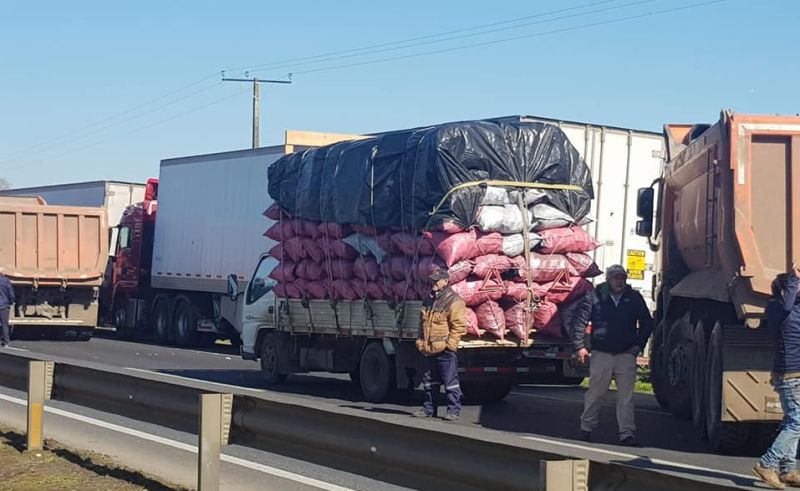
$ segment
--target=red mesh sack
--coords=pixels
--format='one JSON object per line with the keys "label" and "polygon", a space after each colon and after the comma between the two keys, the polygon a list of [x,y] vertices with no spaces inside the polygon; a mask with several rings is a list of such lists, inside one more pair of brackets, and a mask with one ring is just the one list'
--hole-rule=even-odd
{"label": "red mesh sack", "polygon": [[531,312],[527,314],[527,323],[526,321],[525,302],[513,303],[510,307],[506,308],[504,313],[506,328],[518,338],[521,340],[527,339],[529,332],[533,325],[533,320],[534,314]]}
{"label": "red mesh sack", "polygon": [[472,259],[473,250],[473,246],[476,236],[474,230],[450,235],[442,240],[436,247],[436,254],[443,259],[445,263],[448,267],[464,260]]}
{"label": "red mesh sack", "polygon": [[325,238],[333,240],[337,239],[341,239],[345,237],[351,233],[350,227],[334,223],[326,222],[320,224],[319,227],[320,235]]}
{"label": "red mesh sack", "polygon": [[268,252],[269,256],[274,258],[280,260],[288,259],[288,255],[285,253],[284,248],[281,244],[277,244],[271,248]]}
{"label": "red mesh sack", "polygon": [[404,280],[395,282],[392,286],[392,292],[397,300],[403,301],[404,300],[418,300],[419,298],[413,282],[409,283]]}
{"label": "red mesh sack", "polygon": [[263,213],[264,216],[271,220],[276,220],[276,221],[281,219],[281,215],[287,216],[280,208],[277,204],[278,203],[274,203],[268,207]]}
{"label": "red mesh sack", "polygon": [[385,259],[381,266],[381,271],[384,276],[397,280],[405,280],[410,273],[413,265],[411,259],[404,256],[392,256]]}
{"label": "red mesh sack", "polygon": [[308,220],[299,220],[298,227],[301,234],[306,237],[312,239],[317,239],[323,236],[320,230],[320,222],[316,221]]}
{"label": "red mesh sack", "polygon": [[461,225],[451,220],[444,220],[436,224],[432,227],[436,230],[448,234],[454,234],[464,232],[465,228]]}
{"label": "red mesh sack", "polygon": [[[467,306],[475,306],[490,300],[499,301],[503,295],[503,290],[496,290],[484,291],[482,288],[484,281],[464,281],[452,284],[452,288],[464,301]],[[491,288],[499,285],[490,282],[487,286]]]}
{"label": "red mesh sack", "polygon": [[397,250],[392,239],[392,235],[389,231],[380,235],[375,239],[379,247],[389,255],[401,254]]}
{"label": "red mesh sack", "polygon": [[294,283],[279,283],[275,286],[274,290],[276,295],[281,298],[298,299],[302,298],[303,296],[302,292],[297,285],[293,282]]}
{"label": "red mesh sack", "polygon": [[[504,298],[518,302],[523,302],[527,301],[528,296],[528,288],[526,283],[513,282],[505,282],[506,290],[503,296]],[[533,295],[533,300],[540,300],[545,298],[547,291],[544,287],[536,283],[532,283],[531,287]]]}
{"label": "red mesh sack", "polygon": [[480,278],[487,278],[495,269],[498,273],[502,273],[512,268],[517,268],[516,264],[507,256],[495,254],[491,254],[475,258],[475,265],[472,272],[474,274]]}
{"label": "red mesh sack", "polygon": [[320,239],[304,238],[303,237],[302,242],[305,257],[309,258],[313,260],[318,263],[322,263],[326,260],[326,256],[325,251],[323,248],[323,244],[319,243]]}
{"label": "red mesh sack", "polygon": [[569,261],[565,256],[558,254],[547,254],[531,253],[530,260],[530,268],[526,268],[524,256],[519,256],[513,260],[523,273],[515,281],[525,282],[527,279],[526,273],[530,274],[532,281],[539,283],[544,283],[554,281],[563,276],[574,276],[577,274]]}
{"label": "red mesh sack", "polygon": [[581,277],[575,276],[571,277],[565,277],[557,281],[543,285],[547,292],[545,297],[547,301],[557,304],[561,304],[580,297],[593,289],[593,285],[587,280]]}
{"label": "red mesh sack", "polygon": [[310,281],[306,286],[306,290],[309,297],[313,299],[331,299],[331,293],[329,283],[325,282],[317,281]]}
{"label": "red mesh sack", "polygon": [[392,234],[392,240],[395,249],[405,256],[412,257],[415,255],[417,247],[420,242],[420,237],[409,233],[401,232],[399,233]]}
{"label": "red mesh sack", "polygon": [[572,227],[557,228],[541,230],[539,233],[542,238],[542,242],[540,250],[543,253],[550,253],[565,254],[571,252],[585,252],[592,251],[598,248],[600,244],[587,232],[578,226]]}
{"label": "red mesh sack", "polygon": [[424,299],[431,295],[432,290],[431,285],[427,282],[423,282],[417,281],[414,285],[416,296],[420,299]]}
{"label": "red mesh sack", "polygon": [[426,232],[428,231],[422,233],[422,239],[420,243],[419,252],[419,256],[434,256],[436,253],[437,246],[449,235],[439,232]]}
{"label": "red mesh sack", "polygon": [[283,261],[274,267],[268,276],[270,278],[278,282],[285,283],[292,283],[295,279],[295,273],[296,263],[289,261]]}
{"label": "red mesh sack", "polygon": [[362,299],[366,297],[367,290],[365,281],[361,279],[357,278],[352,278],[350,282],[352,289],[359,299]]}
{"label": "red mesh sack", "polygon": [[367,295],[371,298],[375,300],[386,300],[389,296],[381,283],[377,282],[367,282],[366,289]]}
{"label": "red mesh sack", "polygon": [[592,278],[598,276],[602,273],[597,265],[591,257],[587,253],[573,252],[565,254],[568,260],[577,274],[585,278]]}
{"label": "red mesh sack", "polygon": [[483,329],[498,339],[504,339],[506,326],[505,319],[505,314],[503,310],[497,302],[490,300],[479,305],[475,310],[476,315],[479,328]]}
{"label": "red mesh sack", "polygon": [[358,254],[356,250],[342,240],[338,239],[330,242],[330,250],[332,255],[339,258],[349,260],[353,260],[357,258]]}
{"label": "red mesh sack", "polygon": [[372,281],[376,280],[380,275],[380,266],[374,258],[370,257],[358,257],[353,264],[353,274],[358,278],[363,280]]}
{"label": "red mesh sack", "polygon": [[450,283],[452,284],[461,282],[467,279],[474,267],[474,262],[469,260],[464,260],[466,261],[461,261],[448,268],[448,272],[450,277]]}
{"label": "red mesh sack", "polygon": [[427,282],[430,275],[433,272],[440,269],[447,269],[441,259],[433,257],[424,257],[420,258],[416,268],[413,268],[414,278],[422,282]]}
{"label": "red mesh sack", "polygon": [[345,260],[339,259],[333,259],[330,264],[330,273],[333,279],[338,279],[349,280],[354,277],[353,262]]}
{"label": "red mesh sack", "polygon": [[299,298],[305,298],[307,295],[307,288],[309,283],[307,280],[300,278],[296,278],[293,283],[292,283],[300,294]]}
{"label": "red mesh sack", "polygon": [[503,254],[503,235],[497,232],[491,233],[478,233],[472,245],[472,249],[471,253],[472,257],[476,257],[493,254]]}
{"label": "red mesh sack", "polygon": [[268,229],[263,235],[274,241],[282,241],[287,240],[296,236],[294,225],[292,220],[283,220],[278,222],[277,222]]}
{"label": "red mesh sack", "polygon": [[326,278],[327,274],[325,269],[322,264],[316,262],[310,259],[303,259],[297,266],[295,270],[295,275],[300,278],[310,281],[318,281]]}
{"label": "red mesh sack", "polygon": [[303,246],[304,239],[300,237],[295,237],[281,242],[284,247],[285,254],[294,261],[298,262],[305,257],[305,250]]}
{"label": "red mesh sack", "polygon": [[353,289],[351,282],[348,280],[341,279],[337,279],[332,282],[333,295],[335,299],[353,301],[359,298],[355,291]]}
{"label": "red mesh sack", "polygon": [[478,321],[477,316],[474,310],[470,308],[466,308],[465,312],[466,314],[466,325],[467,335],[472,335],[480,338],[480,333],[478,325]]}
{"label": "red mesh sack", "polygon": [[533,316],[533,324],[539,334],[551,337],[558,338],[562,338],[561,326],[561,322],[557,306],[551,302],[543,301],[538,306]]}

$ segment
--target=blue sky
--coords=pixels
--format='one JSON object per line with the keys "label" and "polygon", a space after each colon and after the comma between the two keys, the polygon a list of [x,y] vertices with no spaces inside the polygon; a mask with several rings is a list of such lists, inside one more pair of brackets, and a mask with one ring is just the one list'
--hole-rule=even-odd
{"label": "blue sky", "polygon": [[[100,179],[141,181],[157,174],[159,160],[164,158],[246,148],[250,145],[250,85],[218,82],[220,69],[230,76],[242,76],[241,68],[375,45],[527,17],[523,20],[493,26],[507,30],[322,63],[251,72],[260,77],[283,77],[293,71],[293,85],[262,87],[262,145],[282,143],[284,129],[354,133],[379,131],[454,120],[515,114],[526,114],[659,131],[664,122],[711,122],[722,108],[761,113],[796,113],[800,111],[800,64],[797,56],[800,3],[788,0],[756,1],[731,0],[681,11],[584,28],[580,26],[700,3],[704,0],[423,1],[385,2],[347,0],[275,2],[145,1],[132,2],[79,1],[69,2],[4,1],[0,18],[0,175],[17,187]],[[521,36],[529,37],[491,45],[327,71],[301,73],[306,70],[414,54]],[[487,29],[461,32],[450,36],[480,33]]]}

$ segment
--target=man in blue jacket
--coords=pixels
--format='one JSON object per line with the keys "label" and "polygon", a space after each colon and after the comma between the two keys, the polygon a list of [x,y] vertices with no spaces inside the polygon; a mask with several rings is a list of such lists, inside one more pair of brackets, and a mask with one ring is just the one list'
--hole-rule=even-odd
{"label": "man in blue jacket", "polygon": [[[621,265],[613,265],[606,270],[606,281],[578,302],[582,302],[569,317],[567,328],[571,333],[578,360],[584,364],[591,356],[589,389],[585,392],[585,405],[581,420],[581,440],[590,441],[592,431],[599,425],[599,415],[603,398],[609,391],[612,378],[617,382],[617,419],[620,444],[627,446],[637,446],[633,397],[637,375],[637,356],[643,350],[652,331],[652,317],[641,294],[627,284],[627,273]],[[591,321],[591,354],[584,342],[586,323]]]}
{"label": "man in blue jacket", "polygon": [[2,329],[0,332],[0,347],[6,347],[10,341],[10,334],[9,315],[11,306],[15,303],[15,297],[13,287],[7,277],[0,270],[0,326]]}
{"label": "man in blue jacket", "polygon": [[753,471],[758,478],[774,489],[784,489],[785,485],[800,487],[800,474],[796,468],[796,462],[800,432],[800,300],[797,295],[800,290],[800,267],[793,263],[791,274],[779,274],[772,283],[772,298],[767,305],[765,312],[768,326],[776,332],[776,347],[772,375],[772,383],[779,396],[784,415],[781,430],[769,450],[763,455]]}

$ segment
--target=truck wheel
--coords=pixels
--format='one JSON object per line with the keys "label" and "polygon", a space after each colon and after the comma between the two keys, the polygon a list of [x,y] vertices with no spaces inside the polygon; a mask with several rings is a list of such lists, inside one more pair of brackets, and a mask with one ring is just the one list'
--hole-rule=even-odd
{"label": "truck wheel", "polygon": [[707,435],[710,449],[716,453],[735,453],[741,450],[748,441],[749,426],[742,423],[723,422],[721,419],[722,409],[722,324],[718,322],[714,326],[708,343],[706,371],[707,379],[706,383],[708,399],[706,409],[706,419]]}
{"label": "truck wheel", "polygon": [[154,304],[152,318],[153,316],[152,326],[154,339],[157,344],[166,344],[170,341],[171,309],[169,300],[165,297],[158,297]]}
{"label": "truck wheel", "polygon": [[380,343],[370,343],[366,347],[362,354],[359,367],[359,374],[361,389],[363,395],[366,401],[373,403],[379,403],[384,401],[390,394],[396,390],[396,378],[394,362],[387,354],[383,347]]}
{"label": "truck wheel", "polygon": [[653,388],[655,398],[659,405],[665,410],[669,410],[668,387],[665,374],[666,372],[664,360],[664,327],[663,321],[655,327],[651,348],[650,359],[651,381]]}
{"label": "truck wheel", "polygon": [[515,383],[514,377],[503,377],[489,380],[461,383],[462,391],[464,394],[464,398],[471,402],[483,404],[495,402],[505,399],[509,394]]}
{"label": "truck wheel", "polygon": [[78,335],[77,339],[80,341],[89,341],[93,337],[94,329],[92,328],[85,328],[78,331]]}
{"label": "truck wheel", "polygon": [[123,298],[118,300],[115,304],[113,312],[113,323],[115,328],[116,336],[119,339],[125,340],[130,339],[131,335],[130,329],[127,325],[127,311],[126,307],[127,301]]}
{"label": "truck wheel", "polygon": [[705,329],[703,321],[699,320],[696,325],[694,330],[692,339],[694,347],[692,364],[690,377],[691,385],[691,396],[692,420],[694,428],[702,434],[705,434],[705,413],[707,400],[706,379],[705,367],[706,365],[706,348]]}
{"label": "truck wheel", "polygon": [[263,339],[260,352],[260,361],[261,371],[264,378],[268,385],[276,385],[284,382],[288,374],[280,373],[279,369],[280,365],[280,351],[277,340],[277,336],[273,333],[268,333]]}
{"label": "truck wheel", "polygon": [[666,380],[668,384],[668,396],[669,410],[676,416],[686,419],[691,418],[692,413],[690,383],[690,375],[692,367],[694,347],[692,341],[693,328],[686,317],[681,317],[674,322],[667,337],[665,357],[666,367]]}
{"label": "truck wheel", "polygon": [[174,328],[173,337],[179,346],[186,348],[192,347],[196,344],[197,332],[197,315],[194,308],[189,299],[180,296],[176,301],[176,303],[173,326]]}

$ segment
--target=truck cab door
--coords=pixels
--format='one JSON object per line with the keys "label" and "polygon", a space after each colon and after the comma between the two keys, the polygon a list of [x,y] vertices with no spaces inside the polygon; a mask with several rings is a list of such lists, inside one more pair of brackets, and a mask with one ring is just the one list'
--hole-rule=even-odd
{"label": "truck cab door", "polygon": [[255,345],[258,332],[262,327],[275,327],[275,319],[276,313],[274,289],[276,282],[269,278],[269,274],[277,264],[276,259],[266,255],[261,257],[253,275],[243,293],[245,297],[244,306],[242,312],[242,353],[244,357],[255,354],[258,349]]}

